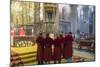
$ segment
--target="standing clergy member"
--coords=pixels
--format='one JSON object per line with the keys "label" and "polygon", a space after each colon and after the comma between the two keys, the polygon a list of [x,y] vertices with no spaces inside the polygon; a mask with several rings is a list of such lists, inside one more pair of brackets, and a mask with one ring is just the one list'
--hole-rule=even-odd
{"label": "standing clergy member", "polygon": [[64,49],[63,53],[64,51],[63,56],[64,58],[68,60],[67,61],[68,63],[72,62],[72,58],[73,50],[72,43],[73,39],[72,34],[70,31],[69,34],[65,36],[64,40],[64,44],[63,51]]}
{"label": "standing clergy member", "polygon": [[43,64],[44,51],[44,46],[45,42],[43,37],[42,34],[43,33],[40,33],[36,40],[37,46],[37,60],[39,65],[42,64]]}
{"label": "standing clergy member", "polygon": [[25,29],[22,27],[20,27],[19,30],[19,35],[22,36],[20,37],[25,36]]}
{"label": "standing clergy member", "polygon": [[45,42],[44,51],[44,60],[46,64],[49,64],[52,59],[52,48],[53,40],[54,39],[50,38],[49,34],[46,34]]}
{"label": "standing clergy member", "polygon": [[58,63],[56,62],[61,63],[61,56],[62,52],[61,54],[62,50],[61,48],[62,44],[62,39],[61,35],[59,36],[57,36],[54,40],[54,52],[53,53],[54,63]]}

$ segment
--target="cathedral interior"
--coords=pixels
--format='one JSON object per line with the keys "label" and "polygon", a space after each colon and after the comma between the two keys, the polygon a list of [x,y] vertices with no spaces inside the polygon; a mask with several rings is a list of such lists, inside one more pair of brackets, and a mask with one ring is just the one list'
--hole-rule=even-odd
{"label": "cathedral interior", "polygon": [[[48,33],[50,33],[50,35],[53,39],[57,34],[63,33],[64,35],[68,33],[68,32],[72,32],[73,38],[74,36],[73,49],[74,53],[73,54],[73,62],[84,62],[95,61],[95,6],[91,5],[80,5],[68,4],[50,3],[37,2],[27,1],[21,1],[11,0],[11,12],[10,16],[11,22],[11,33],[15,33],[11,35],[11,65],[14,64],[18,65],[18,63],[23,63],[23,65],[35,65],[37,64],[36,59],[36,55],[37,45],[35,42],[36,36],[41,32],[45,34]],[[23,27],[25,31],[25,36],[20,38],[19,31],[21,27]],[[65,61],[66,60],[62,59],[61,63],[65,63]],[[13,59],[14,57],[14,60],[12,60]],[[51,63],[52,65],[52,60]]]}

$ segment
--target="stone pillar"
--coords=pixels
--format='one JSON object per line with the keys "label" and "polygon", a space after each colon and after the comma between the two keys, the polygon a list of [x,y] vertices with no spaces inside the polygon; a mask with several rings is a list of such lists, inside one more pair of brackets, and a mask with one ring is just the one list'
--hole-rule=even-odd
{"label": "stone pillar", "polygon": [[55,28],[54,32],[57,33],[59,32],[59,8],[57,3],[57,5],[56,9],[57,7],[56,11],[56,15],[54,21],[55,21],[54,30]]}
{"label": "stone pillar", "polygon": [[70,18],[71,26],[71,31],[75,37],[76,33],[77,35],[77,5],[70,5],[71,11],[70,16],[69,20]]}

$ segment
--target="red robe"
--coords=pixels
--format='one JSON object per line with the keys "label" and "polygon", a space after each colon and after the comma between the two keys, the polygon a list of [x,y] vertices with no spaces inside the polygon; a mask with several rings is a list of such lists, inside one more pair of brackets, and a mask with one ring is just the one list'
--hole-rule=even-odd
{"label": "red robe", "polygon": [[25,36],[25,30],[21,27],[19,30],[19,35],[21,36]]}
{"label": "red robe", "polygon": [[57,37],[54,41],[54,49],[53,56],[54,60],[59,60],[60,62],[61,58],[61,51],[62,53],[61,49],[62,39]]}
{"label": "red robe", "polygon": [[64,44],[63,51],[63,57],[66,58],[71,58],[73,53],[73,49],[72,45],[73,37],[71,35],[67,35],[66,37],[65,35],[64,42],[63,46]]}
{"label": "red robe", "polygon": [[36,41],[37,43],[37,61],[42,61],[44,56],[44,46],[45,42],[43,37],[37,37]]}
{"label": "red robe", "polygon": [[50,37],[46,37],[45,39],[45,43],[44,52],[44,60],[47,61],[51,61],[52,59],[52,47],[53,41]]}

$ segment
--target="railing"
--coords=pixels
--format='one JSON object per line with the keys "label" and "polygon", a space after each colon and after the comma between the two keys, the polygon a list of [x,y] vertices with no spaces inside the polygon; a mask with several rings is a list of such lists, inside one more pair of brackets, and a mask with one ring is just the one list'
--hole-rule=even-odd
{"label": "railing", "polygon": [[32,36],[21,36],[23,37],[18,36],[14,36],[13,39],[13,46],[17,47],[16,46],[18,45],[21,46],[25,45],[23,46],[28,46],[28,44],[33,45],[31,46],[35,45],[35,38]]}
{"label": "railing", "polygon": [[85,47],[90,51],[95,52],[95,44],[94,40],[77,40],[75,41],[79,44],[78,47],[79,49],[83,49],[81,48]]}

